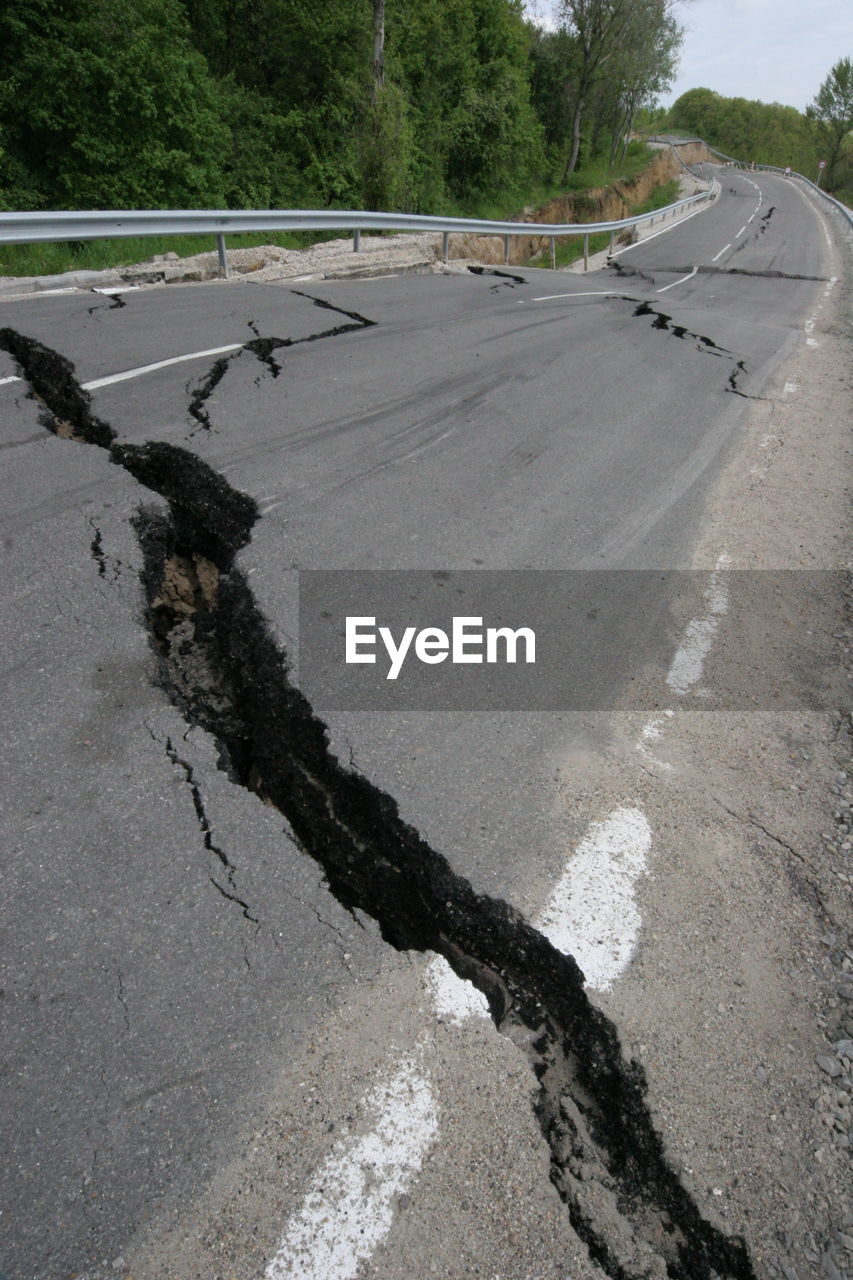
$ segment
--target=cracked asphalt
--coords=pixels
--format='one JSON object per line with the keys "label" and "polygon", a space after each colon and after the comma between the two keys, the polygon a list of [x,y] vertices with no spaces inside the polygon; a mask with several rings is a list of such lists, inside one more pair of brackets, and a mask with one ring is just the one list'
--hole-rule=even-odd
{"label": "cracked asphalt", "polygon": [[[840,267],[826,226],[792,184],[761,175],[763,215],[752,232],[742,215],[758,203],[754,178],[731,175],[717,207],[627,254],[642,276],[615,269],[582,277],[547,272],[396,279],[305,286],[238,284],[142,291],[98,307],[84,294],[0,304],[0,376],[22,374],[24,339],[70,359],[79,384],[229,344],[233,353],[167,367],[92,390],[91,412],[116,435],[112,454],[81,444],[72,418],[18,381],[0,387],[4,408],[5,818],[8,858],[3,1106],[6,1153],[1,1272],[12,1280],[93,1274],[259,1276],[329,1134],[343,1123],[334,1099],[351,1091],[356,1061],[414,1031],[411,959],[387,946],[363,912],[343,909],[294,812],[279,812],[233,782],[234,766],[192,699],[207,677],[188,654],[184,689],[170,699],[148,635],[141,583],[151,580],[134,528],[158,519],[154,489],[178,511],[176,555],[186,548],[185,495],[198,473],[172,466],[180,448],[254,503],[260,518],[237,563],[279,648],[298,662],[297,571],[302,568],[688,568],[707,529],[708,504],[739,446],[746,412],[799,344],[816,297]],[[403,819],[476,890],[529,910],[531,885],[555,879],[588,814],[577,802],[556,815],[552,799],[576,760],[603,759],[615,728],[606,715],[332,714],[318,702],[336,754],[397,802]],[[514,1243],[530,1274],[647,1274],[620,1239],[619,1215],[593,1198],[563,1220],[519,1082],[515,1102],[448,1149],[456,1171],[470,1143],[530,1151],[527,1231]],[[320,1045],[319,1110],[301,1122],[304,1150],[295,1151],[275,1115],[299,1115],[297,1075],[309,1045]],[[721,1235],[746,1234],[753,1262],[732,1258],[724,1275],[769,1275],[737,1200],[723,1221],[705,1187],[689,1193]],[[482,1265],[513,1276],[505,1238],[481,1247]],[[214,486],[204,516],[218,547],[228,504]],[[407,1200],[393,1255],[369,1274],[391,1277],[412,1222]],[[204,566],[196,559],[192,580],[170,599],[205,601]],[[705,1254],[671,1276],[708,1276],[722,1263]],[[471,1074],[464,1057],[449,1069],[460,1100]],[[667,1145],[667,1109],[655,1101],[652,1120]],[[242,1213],[232,1201],[241,1182],[253,1192]],[[381,921],[385,937],[395,933],[393,905]],[[150,479],[162,462],[168,485]]]}

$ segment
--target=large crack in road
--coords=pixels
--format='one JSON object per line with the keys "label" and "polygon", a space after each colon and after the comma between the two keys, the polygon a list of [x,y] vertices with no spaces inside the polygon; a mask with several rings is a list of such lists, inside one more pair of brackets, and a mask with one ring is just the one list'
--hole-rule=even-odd
{"label": "large crack in road", "polygon": [[[147,625],[159,660],[159,682],[190,724],[201,726],[215,738],[231,780],[280,810],[297,844],[321,866],[332,894],[350,912],[362,911],[377,922],[383,939],[397,950],[434,951],[486,995],[495,1026],[525,1050],[539,1085],[535,1111],[551,1152],[551,1178],[592,1258],[614,1280],[756,1280],[744,1241],[728,1237],[704,1215],[668,1161],[646,1103],[647,1083],[641,1064],[624,1060],[616,1029],[585,993],[583,972],[506,902],[476,893],[401,817],[393,798],[341,763],[329,750],[327,729],[289,677],[288,666],[236,560],[259,517],[258,505],[189,451],[166,443],[120,444],[111,425],[96,417],[68,359],[8,327],[0,331],[0,347],[13,355],[32,394],[43,406],[42,422],[53,434],[98,446],[169,508],[142,507],[133,519],[142,550]],[[215,846],[200,796],[193,793],[196,815],[208,846],[228,876],[229,863]],[[229,896],[251,915],[227,878]]]}

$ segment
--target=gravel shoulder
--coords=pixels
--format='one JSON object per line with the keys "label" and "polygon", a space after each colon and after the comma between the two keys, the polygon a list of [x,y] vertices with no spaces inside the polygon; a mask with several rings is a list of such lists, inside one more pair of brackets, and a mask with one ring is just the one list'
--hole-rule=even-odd
{"label": "gravel shoulder", "polygon": [[808,673],[817,697],[788,710],[715,708],[736,705],[735,658],[762,645],[761,621],[748,606],[729,611],[704,671],[709,710],[672,709],[652,721],[625,713],[608,758],[565,760],[566,787],[558,802],[565,812],[603,812],[626,802],[642,806],[656,835],[656,854],[640,895],[645,928],[636,960],[616,989],[600,1000],[647,1071],[656,1114],[687,1182],[717,1209],[727,1230],[745,1235],[761,1278],[850,1280],[853,1275],[853,1206],[850,1199],[851,1096],[853,1092],[853,939],[851,929],[853,758],[849,699],[850,659],[849,596],[841,585],[849,554],[848,494],[851,369],[851,292],[848,267],[837,254],[834,285],[821,286],[798,348],[755,401],[711,501],[693,567],[783,571],[791,627],[809,637]]}

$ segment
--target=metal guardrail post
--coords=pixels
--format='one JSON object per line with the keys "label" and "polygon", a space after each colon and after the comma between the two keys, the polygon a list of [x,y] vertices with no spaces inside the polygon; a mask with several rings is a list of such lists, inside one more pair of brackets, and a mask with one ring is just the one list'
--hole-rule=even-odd
{"label": "metal guardrail post", "polygon": [[229,278],[230,273],[228,264],[224,234],[219,233],[216,237],[220,272],[223,278]]}
{"label": "metal guardrail post", "polygon": [[504,236],[504,265],[509,264],[510,258],[510,236],[508,234]]}
{"label": "metal guardrail post", "polygon": [[556,270],[556,238],[553,236],[550,237],[550,247],[551,265],[552,269]]}
{"label": "metal guardrail post", "polygon": [[609,252],[612,256],[615,244],[615,231],[611,231],[610,238]]}
{"label": "metal guardrail post", "polygon": [[584,271],[588,271],[589,243],[589,235],[588,233],[584,235]]}
{"label": "metal guardrail post", "polygon": [[353,253],[360,253],[360,245],[361,233],[360,229],[355,229],[353,235]]}
{"label": "metal guardrail post", "polygon": [[442,245],[443,261],[447,264],[449,253],[449,232],[445,231],[442,238]]}

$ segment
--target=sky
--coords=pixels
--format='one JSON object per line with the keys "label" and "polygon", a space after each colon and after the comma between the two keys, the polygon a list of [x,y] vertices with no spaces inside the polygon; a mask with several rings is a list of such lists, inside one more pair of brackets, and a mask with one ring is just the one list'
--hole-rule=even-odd
{"label": "sky", "polygon": [[[672,89],[660,99],[667,106],[689,88],[706,87],[726,96],[779,102],[803,110],[812,100],[835,62],[853,54],[853,10],[845,0],[692,0],[688,3],[681,1],[675,6],[680,23],[687,29],[679,67]],[[553,20],[554,0],[525,0],[527,12],[546,22]]]}

